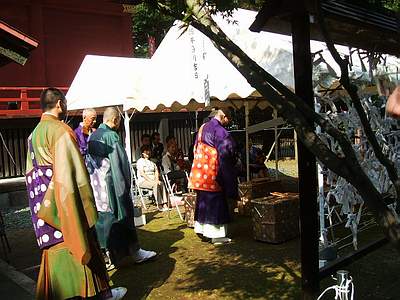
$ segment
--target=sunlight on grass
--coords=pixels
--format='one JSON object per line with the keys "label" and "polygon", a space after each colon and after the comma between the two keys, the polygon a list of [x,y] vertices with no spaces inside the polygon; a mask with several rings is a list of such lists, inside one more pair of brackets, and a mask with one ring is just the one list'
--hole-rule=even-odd
{"label": "sunlight on grass", "polygon": [[300,267],[298,260],[298,240],[293,240],[285,244],[275,245],[257,242],[252,239],[251,218],[240,218],[232,225],[234,242],[230,245],[216,246],[201,241],[191,228],[187,228],[174,209],[168,218],[168,213],[149,213],[148,219],[149,223],[137,230],[142,248],[158,251],[159,255],[157,260],[141,265],[132,266],[115,271],[110,275],[115,285],[122,285],[128,287],[128,299],[266,299],[295,299],[299,297]]}

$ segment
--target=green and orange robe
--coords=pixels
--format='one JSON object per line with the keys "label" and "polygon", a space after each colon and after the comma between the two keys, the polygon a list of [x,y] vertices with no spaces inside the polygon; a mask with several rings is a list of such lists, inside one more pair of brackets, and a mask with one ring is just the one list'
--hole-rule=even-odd
{"label": "green and orange robe", "polygon": [[53,300],[73,298],[86,298],[93,297],[106,298],[110,295],[109,279],[105,267],[103,258],[99,248],[94,229],[98,217],[88,174],[76,142],[76,138],[71,128],[58,120],[55,116],[45,113],[30,137],[27,161],[26,179],[33,223],[39,247],[43,249],[41,265],[37,286],[36,299],[49,299]]}

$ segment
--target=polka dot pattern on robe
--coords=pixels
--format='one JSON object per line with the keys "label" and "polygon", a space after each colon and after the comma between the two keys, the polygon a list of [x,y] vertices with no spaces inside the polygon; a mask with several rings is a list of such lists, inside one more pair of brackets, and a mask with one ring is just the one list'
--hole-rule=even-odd
{"label": "polka dot pattern on robe", "polygon": [[95,199],[95,204],[98,212],[110,212],[112,211],[109,204],[109,199],[107,183],[107,175],[111,167],[111,165],[108,159],[105,158],[100,161],[96,161],[89,159],[88,162],[88,168],[92,168],[92,172],[89,172],[91,184],[93,191],[93,195]]}
{"label": "polka dot pattern on robe", "polygon": [[216,150],[212,147],[201,142],[198,142],[194,155],[194,159],[189,179],[189,188],[200,190],[211,191],[221,191],[220,187],[216,181],[216,177],[218,168],[218,154]]}
{"label": "polka dot pattern on robe", "polygon": [[42,239],[43,243],[47,243],[48,242],[50,238],[49,239],[49,235],[45,234],[42,236]]}
{"label": "polka dot pattern on robe", "polygon": [[41,219],[39,219],[37,223],[37,227],[40,227],[44,225],[46,223]]}
{"label": "polka dot pattern on robe", "polygon": [[49,208],[51,206],[51,202],[48,198],[44,199],[48,188],[54,188],[54,183],[52,180],[53,172],[50,166],[38,166],[36,162],[33,163],[34,168],[26,176],[27,189],[29,197],[29,205],[31,212],[31,216],[34,230],[35,230],[36,239],[38,244],[41,249],[57,244],[63,241],[63,237],[61,231],[53,227],[42,219],[38,217],[39,212],[45,208]]}
{"label": "polka dot pattern on robe", "polygon": [[52,177],[53,173],[54,172],[50,169],[47,169],[45,173],[47,177]]}

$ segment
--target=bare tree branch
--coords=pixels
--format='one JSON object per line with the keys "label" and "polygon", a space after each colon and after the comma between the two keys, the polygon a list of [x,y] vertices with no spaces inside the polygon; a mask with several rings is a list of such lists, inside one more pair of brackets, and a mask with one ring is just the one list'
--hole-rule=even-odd
{"label": "bare tree branch", "polygon": [[[330,121],[318,114],[296,95],[250,58],[234,43],[225,35],[211,17],[213,10],[209,10],[205,5],[206,0],[186,0],[186,6],[185,13],[178,13],[168,8],[167,1],[153,1],[154,3],[163,2],[167,7],[162,7],[162,12],[166,13],[191,25],[211,39],[214,45],[235,67],[247,80],[250,84],[260,92],[288,122],[292,124],[302,142],[322,163],[334,172],[345,179],[355,187],[373,213],[377,221],[381,225],[389,239],[395,244],[396,248],[400,251],[400,226],[392,212],[387,208],[380,194],[362,168],[356,157],[353,147],[346,135],[338,130]],[[320,125],[323,130],[334,138],[339,144],[345,157],[340,157],[330,150],[315,132],[314,123]]]}
{"label": "bare tree branch", "polygon": [[352,84],[349,77],[348,66],[348,60],[341,58],[330,36],[330,34],[326,27],[325,21],[322,12],[320,1],[316,0],[316,6],[317,18],[322,34],[323,35],[327,46],[334,59],[340,67],[341,71],[341,75],[340,82],[346,90],[350,97],[358,114],[366,136],[371,145],[375,155],[379,161],[386,169],[390,179],[394,185],[396,191],[397,201],[400,206],[399,198],[400,196],[400,182],[395,165],[383,152],[371,127],[365,111],[361,103],[361,101],[357,92],[358,89],[356,85]]}

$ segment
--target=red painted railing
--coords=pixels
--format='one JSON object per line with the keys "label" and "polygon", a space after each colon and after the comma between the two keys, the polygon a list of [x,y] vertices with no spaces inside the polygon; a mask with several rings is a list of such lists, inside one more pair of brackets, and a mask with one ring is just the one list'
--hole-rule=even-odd
{"label": "red painted railing", "polygon": [[[0,118],[12,118],[37,117],[41,115],[40,102],[40,94],[45,87],[0,87]],[[65,93],[68,91],[68,87],[57,87]]]}

